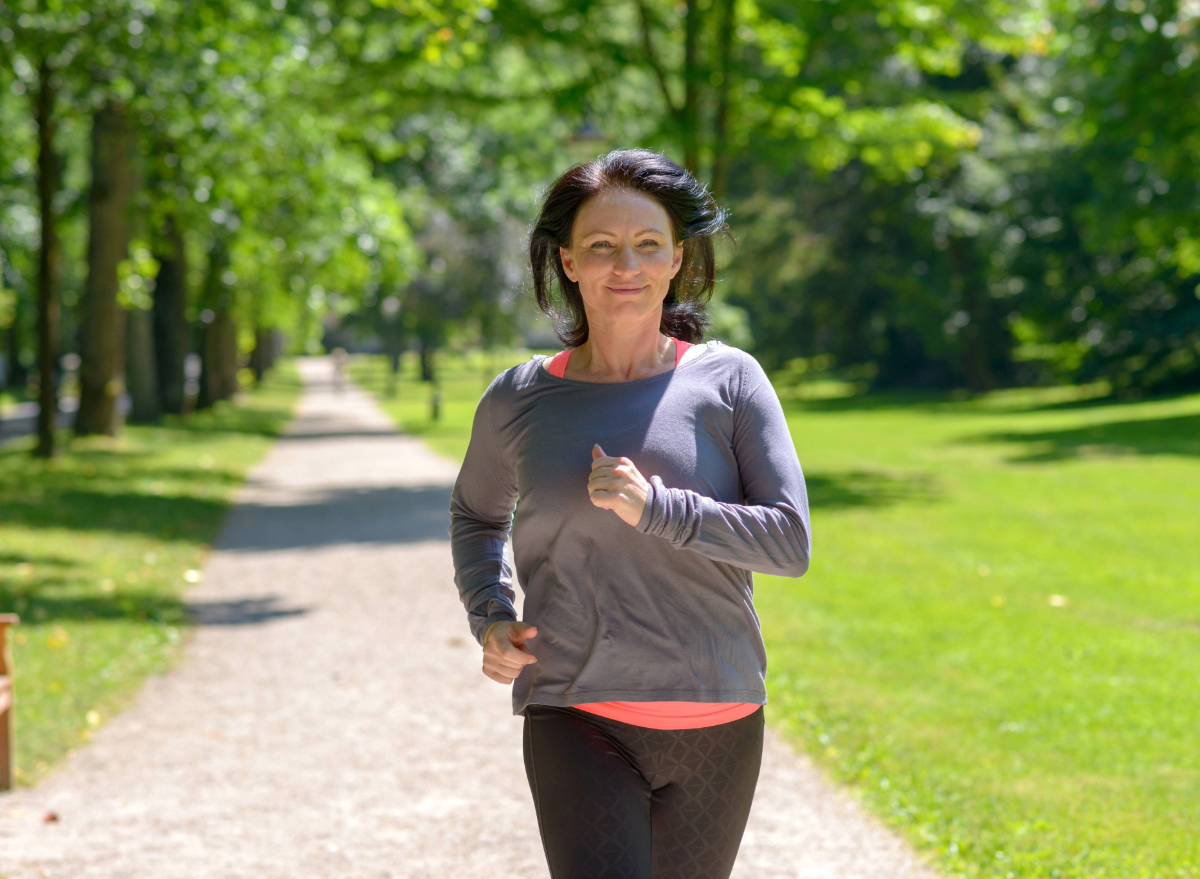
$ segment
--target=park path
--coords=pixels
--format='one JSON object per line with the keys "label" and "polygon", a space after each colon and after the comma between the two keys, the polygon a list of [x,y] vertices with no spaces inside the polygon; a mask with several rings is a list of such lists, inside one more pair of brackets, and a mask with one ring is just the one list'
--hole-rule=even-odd
{"label": "park path", "polygon": [[[467,879],[547,876],[521,756],[521,718],[512,715],[508,689],[485,678],[454,587],[447,534],[449,495],[457,465],[428,451],[419,440],[398,433],[369,397],[355,388],[335,389],[325,357],[300,360],[305,389],[293,423],[245,483],[197,585],[185,595],[197,624],[175,669],[148,679],[131,707],[108,722],[35,788],[0,795],[0,875],[15,879]],[[756,798],[734,876],[746,879],[928,879],[906,847],[770,733]]]}

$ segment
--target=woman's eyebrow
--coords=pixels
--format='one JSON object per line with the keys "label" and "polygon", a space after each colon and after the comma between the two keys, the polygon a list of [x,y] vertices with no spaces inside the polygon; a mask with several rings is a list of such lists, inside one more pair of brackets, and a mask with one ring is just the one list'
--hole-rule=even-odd
{"label": "woman's eyebrow", "polygon": [[[593,229],[581,235],[581,239],[585,239],[594,235],[608,235],[616,238],[616,233],[602,229]],[[659,229],[652,227],[647,227],[634,233],[636,237],[642,235],[649,233],[661,236],[665,236],[667,233]]]}

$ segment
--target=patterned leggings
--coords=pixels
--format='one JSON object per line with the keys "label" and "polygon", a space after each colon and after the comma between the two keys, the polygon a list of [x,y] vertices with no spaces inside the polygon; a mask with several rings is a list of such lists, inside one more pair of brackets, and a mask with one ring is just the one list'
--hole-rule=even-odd
{"label": "patterned leggings", "polygon": [[523,748],[525,765],[552,879],[726,879],[730,875],[752,803],[762,756],[764,717],[762,708],[739,720],[699,729],[659,730],[635,726],[574,709],[533,704],[525,709]]}

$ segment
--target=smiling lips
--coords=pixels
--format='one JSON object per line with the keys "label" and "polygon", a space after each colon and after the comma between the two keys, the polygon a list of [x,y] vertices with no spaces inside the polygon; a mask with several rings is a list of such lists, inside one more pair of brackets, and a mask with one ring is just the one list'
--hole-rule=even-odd
{"label": "smiling lips", "polygon": [[615,287],[609,286],[608,289],[619,294],[633,294],[639,292],[646,287],[645,286],[631,287]]}

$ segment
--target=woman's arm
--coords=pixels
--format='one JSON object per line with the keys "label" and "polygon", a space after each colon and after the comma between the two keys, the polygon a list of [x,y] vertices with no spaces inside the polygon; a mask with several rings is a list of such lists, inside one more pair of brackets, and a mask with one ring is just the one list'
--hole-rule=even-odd
{"label": "woman's arm", "polygon": [[467,613],[472,635],[482,645],[488,625],[499,620],[516,620],[511,568],[505,556],[505,546],[510,531],[517,492],[515,471],[501,453],[495,439],[490,404],[498,379],[483,394],[475,412],[468,449],[451,495],[449,530],[456,584]]}
{"label": "woman's arm", "polygon": [[760,364],[748,354],[743,357],[741,380],[734,410],[733,450],[737,461],[745,502],[741,504],[720,502],[692,490],[666,487],[659,476],[649,476],[650,489],[642,515],[635,528],[644,533],[659,536],[678,548],[691,550],[714,560],[762,573],[798,577],[808,571],[811,545],[808,499],[803,474],[779,399]]}

